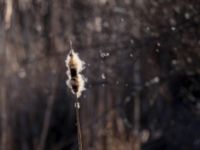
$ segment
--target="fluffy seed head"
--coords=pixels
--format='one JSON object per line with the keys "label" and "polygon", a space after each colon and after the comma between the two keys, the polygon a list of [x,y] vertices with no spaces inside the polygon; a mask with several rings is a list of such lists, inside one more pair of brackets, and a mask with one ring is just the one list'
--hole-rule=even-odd
{"label": "fluffy seed head", "polygon": [[85,67],[85,62],[81,60],[78,54],[79,53],[74,52],[73,48],[68,55],[66,61],[65,61],[67,68],[74,69],[76,69],[77,73],[80,73]]}
{"label": "fluffy seed head", "polygon": [[81,73],[81,72],[85,67],[85,62],[81,60],[78,54],[79,53],[74,52],[74,51],[72,48],[71,50],[67,57],[65,62],[67,67],[67,77],[68,75],[67,85],[71,90],[73,94],[74,94],[78,97],[80,97],[82,93],[85,89],[85,81],[86,81],[84,77]]}

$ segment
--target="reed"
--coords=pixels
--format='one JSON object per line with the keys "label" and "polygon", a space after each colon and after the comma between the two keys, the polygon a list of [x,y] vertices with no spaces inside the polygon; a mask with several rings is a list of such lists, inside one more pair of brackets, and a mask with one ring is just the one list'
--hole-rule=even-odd
{"label": "reed", "polygon": [[78,136],[78,140],[79,150],[82,150],[82,136],[80,120],[80,103],[79,98],[82,94],[82,93],[85,89],[85,81],[86,81],[83,75],[81,74],[85,67],[85,62],[81,60],[78,54],[72,48],[72,44],[70,41],[70,51],[68,55],[67,56],[65,63],[66,63],[68,80],[66,82],[67,85],[70,89],[73,94],[76,95],[75,106],[76,112],[77,130]]}

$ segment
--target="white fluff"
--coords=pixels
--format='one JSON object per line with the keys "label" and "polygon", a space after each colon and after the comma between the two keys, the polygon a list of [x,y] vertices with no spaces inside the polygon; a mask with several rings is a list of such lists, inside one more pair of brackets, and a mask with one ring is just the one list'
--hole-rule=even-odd
{"label": "white fluff", "polygon": [[[70,91],[78,97],[76,98],[79,98],[84,90],[85,90],[85,83],[86,81],[84,77],[81,73],[84,69],[85,67],[85,62],[81,60],[78,54],[79,53],[77,53],[73,51],[75,50],[71,49],[69,54],[68,54],[66,59],[65,61],[67,69],[67,73],[68,79],[66,82],[67,86],[72,90]],[[71,68],[75,69],[77,73],[77,76],[76,76],[72,79],[70,71]],[[77,85],[77,90],[76,92],[73,88],[73,84]]]}

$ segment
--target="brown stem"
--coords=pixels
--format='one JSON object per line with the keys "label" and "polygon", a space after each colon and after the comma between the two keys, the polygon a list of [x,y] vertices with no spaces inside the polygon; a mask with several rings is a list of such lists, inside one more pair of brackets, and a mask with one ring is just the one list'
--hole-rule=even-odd
{"label": "brown stem", "polygon": [[80,104],[78,98],[76,98],[75,107],[76,111],[76,115],[77,127],[78,141],[78,144],[79,150],[82,150],[82,135],[80,121],[80,114],[79,110],[80,108]]}

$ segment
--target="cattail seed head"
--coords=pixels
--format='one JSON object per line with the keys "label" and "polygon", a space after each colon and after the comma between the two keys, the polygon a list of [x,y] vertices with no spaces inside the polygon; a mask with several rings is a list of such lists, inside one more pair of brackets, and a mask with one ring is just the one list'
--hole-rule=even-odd
{"label": "cattail seed head", "polygon": [[85,81],[86,81],[84,77],[81,73],[81,72],[85,67],[85,62],[81,60],[78,54],[79,53],[77,53],[73,51],[75,50],[71,49],[67,57],[65,62],[67,67],[67,77],[68,75],[67,85],[71,90],[73,94],[74,94],[78,97],[80,97],[82,93],[85,89]]}
{"label": "cattail seed head", "polygon": [[66,62],[66,65],[68,69],[74,69],[78,72],[76,73],[80,73],[85,67],[85,62],[80,59],[78,53],[77,53],[73,51],[75,50],[71,49],[69,54],[68,54],[67,58],[65,62]]}

